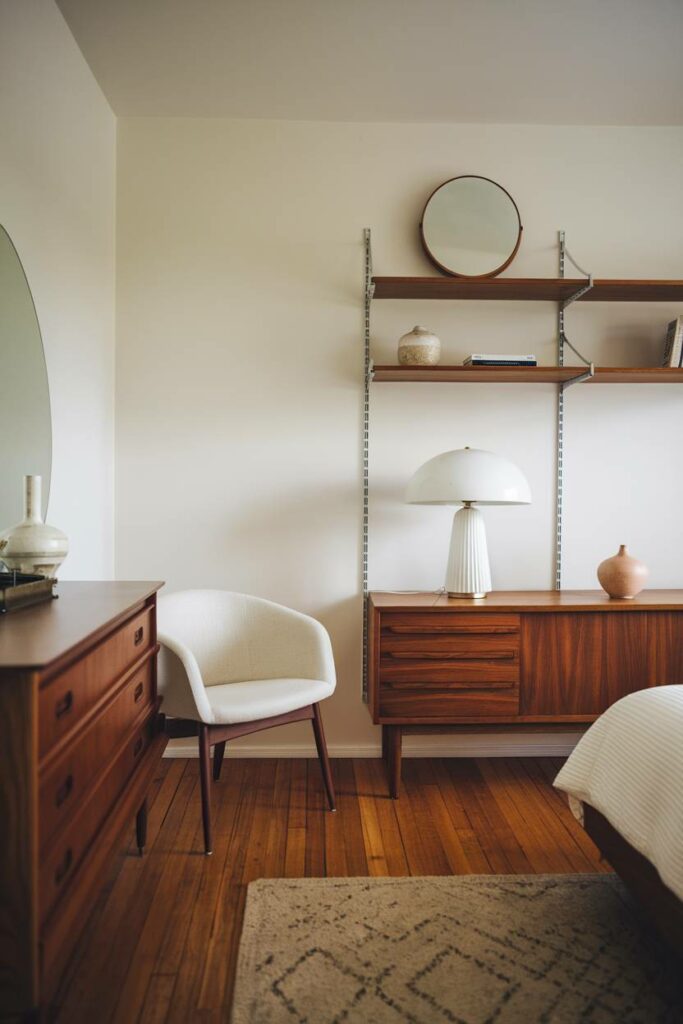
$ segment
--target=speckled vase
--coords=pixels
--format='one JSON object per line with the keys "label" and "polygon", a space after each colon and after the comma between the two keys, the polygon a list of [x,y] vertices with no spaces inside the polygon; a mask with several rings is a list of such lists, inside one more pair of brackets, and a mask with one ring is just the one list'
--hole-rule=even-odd
{"label": "speckled vase", "polygon": [[411,331],[400,338],[398,345],[398,362],[403,365],[437,365],[441,355],[441,343],[439,338],[430,331],[419,326],[415,326]]}
{"label": "speckled vase", "polygon": [[600,563],[597,570],[597,576],[601,585],[611,598],[632,599],[644,588],[649,572],[645,564],[629,555],[626,545],[620,545],[618,553]]}
{"label": "speckled vase", "polygon": [[68,541],[66,535],[61,531],[43,522],[41,508],[42,480],[40,476],[25,476],[24,521],[0,534],[0,559],[9,569],[51,577],[55,576],[58,569],[68,553]]}

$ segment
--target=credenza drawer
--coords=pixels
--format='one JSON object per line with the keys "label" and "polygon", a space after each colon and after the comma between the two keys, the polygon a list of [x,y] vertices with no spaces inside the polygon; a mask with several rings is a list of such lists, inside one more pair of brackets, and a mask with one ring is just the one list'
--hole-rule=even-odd
{"label": "credenza drawer", "polygon": [[408,634],[433,636],[447,634],[465,636],[475,634],[483,635],[510,634],[519,634],[520,618],[519,614],[498,613],[484,614],[448,612],[421,612],[417,613],[399,612],[382,612],[380,636],[382,642],[385,637]]}
{"label": "credenza drawer", "polygon": [[53,835],[76,811],[101,772],[115,754],[119,745],[137,718],[149,708],[154,698],[153,687],[152,660],[148,658],[128,679],[111,700],[83,731],[78,730],[54,762],[50,762],[45,770],[41,772],[39,794],[39,825],[40,845],[43,849]]}
{"label": "credenza drawer", "polygon": [[505,635],[473,634],[469,635],[449,634],[440,634],[426,638],[424,634],[390,634],[380,638],[380,654],[382,658],[399,661],[412,659],[455,660],[489,660],[512,661],[518,657],[519,647],[519,636],[515,634]]}
{"label": "credenza drawer", "polygon": [[421,690],[431,687],[451,687],[460,688],[475,687],[484,689],[517,686],[519,681],[519,664],[514,656],[511,660],[445,660],[428,658],[407,660],[388,658],[381,658],[379,676],[380,687],[387,685],[394,687],[404,685],[419,686]]}
{"label": "credenza drawer", "polygon": [[381,687],[379,695],[379,714],[381,718],[392,718],[409,720],[436,719],[448,719],[462,717],[483,718],[487,717],[517,715],[519,707],[519,688],[515,686],[502,689],[478,689],[450,690],[438,689]]}
{"label": "credenza drawer", "polygon": [[111,685],[147,651],[154,643],[152,611],[146,608],[129,620],[115,632],[99,644],[87,655],[58,676],[50,680],[39,692],[38,705],[39,754],[42,759],[55,744],[68,734],[79,722],[106,694]]}
{"label": "credenza drawer", "polygon": [[140,761],[152,738],[155,715],[154,711],[149,718],[129,735],[109,765],[103,765],[101,779],[66,826],[58,834],[56,840],[43,850],[39,871],[40,914],[41,922],[46,920],[61,897],[75,881],[93,839],[104,822],[131,774]]}

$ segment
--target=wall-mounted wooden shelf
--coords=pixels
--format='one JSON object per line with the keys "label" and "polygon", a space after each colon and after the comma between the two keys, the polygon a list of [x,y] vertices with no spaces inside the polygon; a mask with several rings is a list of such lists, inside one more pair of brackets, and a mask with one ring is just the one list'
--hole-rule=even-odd
{"label": "wall-mounted wooden shelf", "polygon": [[[476,279],[448,277],[373,277],[374,299],[510,300],[564,302],[586,285],[586,279],[554,278],[498,278]],[[628,302],[683,301],[683,280],[621,280],[595,279],[592,287],[578,301]]]}
{"label": "wall-mounted wooden shelf", "polygon": [[[439,366],[380,365],[373,368],[373,380],[377,382],[448,382],[471,383],[547,383],[558,384],[565,383],[586,373],[587,367],[575,366],[571,367],[541,366],[532,367],[514,366],[509,367]],[[683,368],[646,367],[642,368],[608,367],[596,367],[594,376],[585,383],[626,383],[637,384],[660,383],[683,383]]]}

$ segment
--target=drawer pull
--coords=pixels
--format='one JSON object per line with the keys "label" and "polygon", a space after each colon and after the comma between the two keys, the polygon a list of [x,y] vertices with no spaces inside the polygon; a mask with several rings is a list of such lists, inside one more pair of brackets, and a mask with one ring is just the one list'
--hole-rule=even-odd
{"label": "drawer pull", "polygon": [[138,756],[142,750],[144,741],[142,737],[139,737],[136,742],[133,749],[133,756],[134,758]]}
{"label": "drawer pull", "polygon": [[67,875],[71,867],[73,860],[73,854],[71,848],[68,848],[61,862],[55,870],[54,881],[56,885],[60,885]]}
{"label": "drawer pull", "polygon": [[470,626],[454,626],[446,623],[442,626],[436,624],[425,626],[410,623],[405,625],[383,624],[382,631],[398,635],[411,634],[423,636],[434,635],[470,636],[474,634],[489,635],[506,635],[517,634],[520,629],[516,626],[509,626],[477,623]]}
{"label": "drawer pull", "polygon": [[483,662],[507,660],[515,660],[516,652],[512,650],[484,651],[473,651],[469,653],[461,652],[452,653],[446,652],[431,652],[427,650],[401,652],[397,651],[381,651],[381,658],[402,661],[422,662],[427,661],[459,662],[464,661],[479,661]]}
{"label": "drawer pull", "polygon": [[144,636],[144,629],[141,625],[135,632],[134,637],[134,645],[138,646],[142,643]]}
{"label": "drawer pull", "polygon": [[56,702],[55,709],[55,717],[58,719],[69,713],[73,707],[73,691],[67,691],[67,693]]}
{"label": "drawer pull", "polygon": [[141,680],[136,687],[134,693],[134,702],[138,703],[142,697],[144,692],[144,685]]}
{"label": "drawer pull", "polygon": [[72,792],[74,784],[73,776],[69,774],[57,790],[55,796],[55,806],[58,808],[65,802]]}

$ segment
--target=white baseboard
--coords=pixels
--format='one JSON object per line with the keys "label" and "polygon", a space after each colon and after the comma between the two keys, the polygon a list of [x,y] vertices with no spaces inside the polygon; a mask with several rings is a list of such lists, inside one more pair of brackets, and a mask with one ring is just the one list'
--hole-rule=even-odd
{"label": "white baseboard", "polygon": [[[427,737],[417,740],[406,737],[403,744],[403,754],[407,757],[520,757],[567,756],[581,737],[581,733],[567,733],[560,735],[546,734],[494,735],[464,734],[448,740],[443,736]],[[226,756],[248,758],[313,758],[317,755],[314,744],[246,744],[233,743],[226,746]],[[377,758],[381,756],[380,744],[331,744],[327,745],[330,756],[336,758]],[[176,758],[192,758],[198,756],[197,741],[171,740],[166,748],[165,757]]]}

